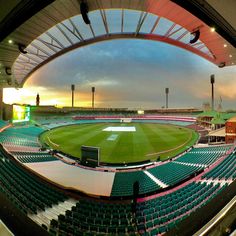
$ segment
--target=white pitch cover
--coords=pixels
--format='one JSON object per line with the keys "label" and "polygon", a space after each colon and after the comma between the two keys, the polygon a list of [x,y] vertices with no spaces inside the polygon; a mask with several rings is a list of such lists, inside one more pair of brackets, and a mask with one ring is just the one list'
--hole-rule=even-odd
{"label": "white pitch cover", "polygon": [[133,126],[127,127],[128,126],[121,127],[123,126],[110,126],[112,127],[108,127],[104,129],[103,130],[103,131],[116,132],[135,132],[136,130],[137,129]]}

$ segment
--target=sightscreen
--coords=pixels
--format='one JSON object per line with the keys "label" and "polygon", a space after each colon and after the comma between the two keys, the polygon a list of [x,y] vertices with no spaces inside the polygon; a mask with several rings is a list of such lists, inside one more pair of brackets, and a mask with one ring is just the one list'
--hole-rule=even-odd
{"label": "sightscreen", "polygon": [[13,105],[13,114],[12,121],[13,123],[20,122],[26,122],[30,120],[30,108],[29,106],[19,105]]}
{"label": "sightscreen", "polygon": [[99,147],[87,146],[81,146],[81,164],[84,165],[92,167],[95,167],[99,165]]}

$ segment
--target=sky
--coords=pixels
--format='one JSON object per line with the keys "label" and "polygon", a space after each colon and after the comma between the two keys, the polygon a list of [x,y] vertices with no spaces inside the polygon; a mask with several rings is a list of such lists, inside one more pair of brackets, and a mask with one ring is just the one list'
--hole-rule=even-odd
{"label": "sky", "polygon": [[155,109],[160,108],[165,105],[165,88],[169,87],[169,108],[181,108],[190,107],[201,108],[204,102],[210,102],[211,91],[210,78],[210,74],[215,74],[215,104],[217,105],[221,96],[223,109],[236,109],[236,89],[231,89],[236,87],[236,66],[220,68],[200,57],[183,49],[167,44],[155,41],[135,39],[126,39],[101,42],[77,49],[61,56],[55,59],[42,67],[29,78],[22,89],[4,89],[4,97],[3,99],[5,103],[22,103],[34,105],[37,93],[39,93],[41,105],[71,106],[71,84],[75,84],[75,106],[91,107],[91,87],[95,86],[96,90],[95,95],[95,107],[115,107],[135,109]]}

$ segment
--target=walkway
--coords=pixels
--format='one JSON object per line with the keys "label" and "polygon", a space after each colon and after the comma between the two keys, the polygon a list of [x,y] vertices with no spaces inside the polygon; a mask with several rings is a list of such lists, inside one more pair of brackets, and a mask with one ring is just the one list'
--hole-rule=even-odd
{"label": "walkway", "polygon": [[148,171],[144,171],[145,174],[150,178],[157,184],[163,188],[165,188],[169,186],[165,184],[154,176],[149,172]]}

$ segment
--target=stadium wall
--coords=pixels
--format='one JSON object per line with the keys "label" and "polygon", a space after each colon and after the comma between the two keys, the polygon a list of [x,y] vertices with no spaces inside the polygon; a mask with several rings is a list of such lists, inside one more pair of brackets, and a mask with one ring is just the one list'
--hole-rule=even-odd
{"label": "stadium wall", "polygon": [[234,143],[236,139],[236,119],[232,119],[232,121],[230,118],[230,120],[226,122],[225,130],[226,132],[226,143]]}

